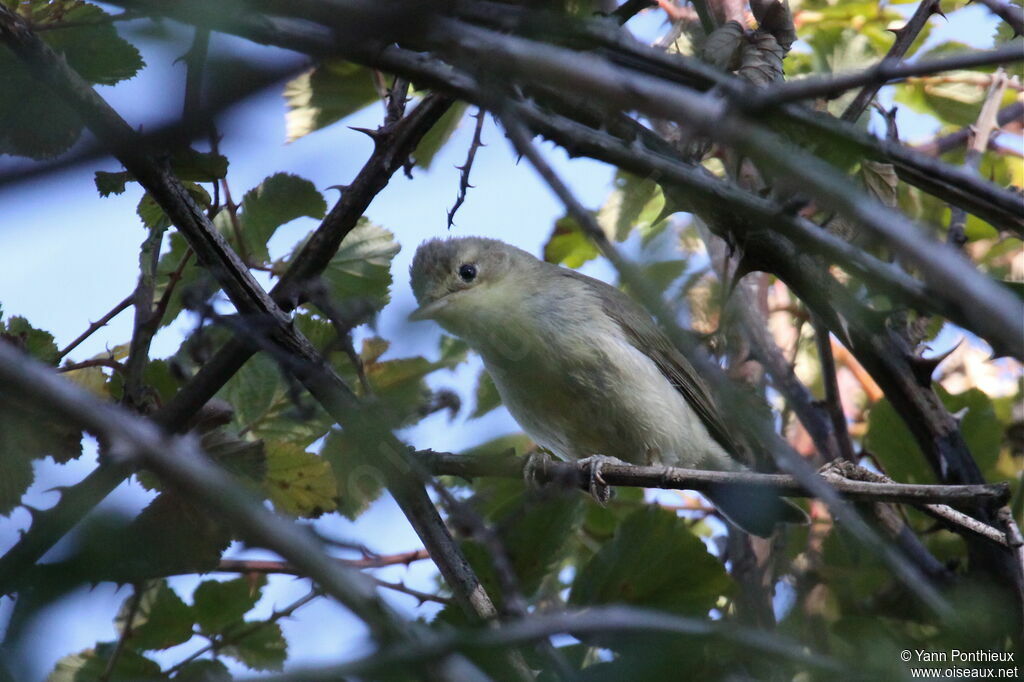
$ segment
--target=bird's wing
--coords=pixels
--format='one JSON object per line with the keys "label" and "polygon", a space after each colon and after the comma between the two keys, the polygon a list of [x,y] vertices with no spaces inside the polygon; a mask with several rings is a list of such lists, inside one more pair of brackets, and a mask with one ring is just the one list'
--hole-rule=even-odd
{"label": "bird's wing", "polygon": [[604,312],[618,324],[632,345],[649,357],[662,373],[679,392],[699,417],[711,436],[731,455],[737,457],[739,449],[726,428],[718,408],[712,399],[708,386],[692,365],[672,344],[651,318],[649,314],[627,295],[615,287],[577,272],[563,268],[558,268],[567,276],[588,286],[601,301]]}

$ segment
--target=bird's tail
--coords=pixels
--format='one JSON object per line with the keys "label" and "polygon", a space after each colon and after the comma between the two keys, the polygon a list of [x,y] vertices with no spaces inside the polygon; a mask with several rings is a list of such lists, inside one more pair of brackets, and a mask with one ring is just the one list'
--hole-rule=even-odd
{"label": "bird's tail", "polygon": [[780,497],[772,491],[760,488],[748,488],[736,486],[716,486],[704,494],[729,521],[748,533],[762,537],[770,537],[778,523],[805,525],[809,522],[809,517],[803,510],[791,502]]}

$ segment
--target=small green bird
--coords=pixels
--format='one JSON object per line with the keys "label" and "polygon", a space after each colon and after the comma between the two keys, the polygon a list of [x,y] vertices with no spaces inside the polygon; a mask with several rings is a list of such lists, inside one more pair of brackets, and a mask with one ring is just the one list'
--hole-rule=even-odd
{"label": "small green bird", "polygon": [[[736,450],[706,386],[693,367],[672,345],[645,310],[619,289],[574,271],[538,260],[527,252],[497,240],[469,237],[425,242],[417,250],[410,271],[412,288],[420,306],[409,318],[415,320],[431,319],[478,351],[508,411],[537,444],[566,460],[607,457],[634,463],[730,471],[746,470],[732,455]],[[769,536],[778,522],[805,523],[804,511],[769,492],[742,492],[723,488],[708,495],[720,511],[736,525],[758,536]]]}

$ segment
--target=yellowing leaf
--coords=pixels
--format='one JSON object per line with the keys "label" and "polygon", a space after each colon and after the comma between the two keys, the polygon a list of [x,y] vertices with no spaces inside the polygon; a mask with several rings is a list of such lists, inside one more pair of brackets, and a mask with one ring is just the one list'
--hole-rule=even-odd
{"label": "yellowing leaf", "polygon": [[269,497],[278,510],[295,516],[316,517],[336,509],[337,483],[330,465],[326,460],[290,443],[267,443],[267,477],[264,485]]}

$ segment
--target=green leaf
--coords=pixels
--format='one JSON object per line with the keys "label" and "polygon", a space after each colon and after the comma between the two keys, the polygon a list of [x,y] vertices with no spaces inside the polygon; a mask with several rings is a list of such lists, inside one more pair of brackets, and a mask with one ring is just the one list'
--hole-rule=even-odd
{"label": "green leaf", "polygon": [[57,2],[51,4],[64,7],[52,7],[54,16],[46,18],[79,24],[73,27],[43,33],[44,40],[56,51],[63,54],[70,67],[91,84],[112,85],[133,77],[145,65],[137,49],[118,35],[115,24],[103,20],[110,15],[95,5],[82,2],[68,3]]}
{"label": "green leaf", "polygon": [[356,437],[351,432],[334,429],[329,432],[320,451],[320,456],[329,463],[335,475],[337,488],[337,510],[348,519],[355,519],[374,501],[380,496],[387,481],[383,471],[375,458],[379,458],[381,454],[367,440]]}
{"label": "green leaf", "polygon": [[120,565],[113,567],[112,579],[129,582],[160,574],[192,573],[209,571],[216,567],[222,554],[230,544],[231,533],[224,521],[175,492],[167,491],[160,493],[127,527],[126,545],[132,548],[132,553],[121,560]]}
{"label": "green leaf", "polygon": [[456,102],[448,109],[423,137],[412,153],[412,157],[416,164],[425,169],[429,168],[435,156],[448,141],[457,129],[464,117],[467,107],[465,102]]}
{"label": "green leaf", "polygon": [[471,419],[479,418],[501,405],[501,399],[493,380],[486,370],[482,370],[478,377],[475,394],[475,406],[473,411],[470,416]]}
{"label": "green leaf", "polygon": [[[898,482],[913,483],[936,483],[936,477],[912,435],[887,399],[882,399],[872,407],[868,415],[867,449],[879,459],[888,475]],[[994,466],[997,459],[1002,438],[1002,430],[989,397],[976,387],[959,394],[950,394],[937,384],[934,389],[945,407],[953,414],[963,412],[960,424],[961,433],[973,457],[983,472]]]}
{"label": "green leaf", "polygon": [[371,303],[377,309],[383,308],[390,299],[389,289],[392,282],[390,270],[391,261],[400,249],[391,232],[362,218],[357,226],[346,236],[337,252],[331,260],[322,277],[327,286],[329,294],[336,302],[351,298],[362,299]]}
{"label": "green leaf", "polygon": [[96,171],[94,181],[99,194],[103,197],[107,197],[113,194],[122,195],[126,190],[126,182],[131,179],[130,173],[125,171],[121,172],[114,172]]}
{"label": "green leaf", "polygon": [[198,659],[189,662],[182,666],[172,679],[176,682],[229,682],[233,679],[227,667],[221,661],[209,659]]}
{"label": "green leaf", "polygon": [[260,185],[246,193],[241,205],[240,221],[245,241],[245,253],[258,261],[269,261],[267,244],[277,228],[293,220],[303,216],[320,219],[326,214],[327,204],[312,182],[289,173],[278,173],[265,179]]}
{"label": "green leaf", "polygon": [[447,367],[453,368],[463,362],[468,358],[469,348],[468,344],[458,338],[446,335],[442,335],[439,345],[441,354],[439,363]]}
{"label": "green leaf", "polygon": [[[188,641],[193,635],[192,627],[194,621],[193,612],[168,585],[166,580],[159,580],[151,583],[144,591],[131,620],[131,630],[126,644],[133,649],[140,650],[165,649]],[[124,632],[135,596],[131,595],[124,602],[115,620],[115,625],[119,633]]]}
{"label": "green leaf", "polygon": [[286,135],[289,142],[325,127],[352,114],[378,99],[378,95],[370,69],[339,60],[330,60],[295,78],[286,85],[283,93],[288,109],[286,116]]}
{"label": "green leaf", "polygon": [[250,429],[266,416],[285,391],[285,386],[279,367],[273,358],[268,353],[258,353],[250,358],[234,376],[218,391],[217,396],[229,402],[235,409],[234,423],[241,429]]}
{"label": "green leaf", "polygon": [[337,483],[330,464],[326,459],[306,451],[300,447],[286,443],[267,443],[267,472],[265,488],[271,500],[279,511],[295,516],[316,518],[337,508],[336,500],[338,496]]}
{"label": "green leaf", "polygon": [[[3,48],[0,52],[0,154],[12,154],[38,159],[50,158],[64,152],[79,139],[82,129],[82,121],[71,107],[49,89],[38,82],[9,50]],[[144,65],[137,50],[118,36],[114,23],[102,20],[109,15],[97,6],[82,2],[69,2],[64,0],[38,5],[32,15],[33,23],[39,25],[57,21],[78,24],[60,30],[44,31],[39,34],[45,42],[67,61],[68,65],[90,83],[110,85],[131,77]]]}
{"label": "green leaf", "polygon": [[701,50],[701,59],[723,70],[731,71],[738,67],[738,53],[743,42],[744,28],[738,23],[734,21],[729,21],[712,32],[707,38]]}
{"label": "green leaf", "polygon": [[14,316],[8,318],[6,322],[0,321],[0,342],[9,342],[40,361],[50,365],[56,364],[58,351],[53,335],[46,331],[34,328],[24,317]]}
{"label": "green leaf", "polygon": [[227,176],[228,160],[224,155],[211,152],[200,152],[187,146],[179,146],[172,150],[170,161],[172,171],[181,181],[202,182],[214,182]]}
{"label": "green leaf", "polygon": [[623,171],[617,171],[614,181],[614,189],[609,195],[596,217],[598,223],[609,237],[613,236],[618,241],[626,240],[633,229],[646,233],[652,229],[660,216],[665,205],[665,199],[659,185],[654,181],[638,177]]}
{"label": "green leaf", "polygon": [[655,506],[645,506],[627,517],[614,536],[579,572],[570,591],[569,603],[578,606],[599,604],[622,603],[690,614],[703,614],[713,607],[721,596],[730,592],[732,584],[720,561],[708,553],[703,542],[690,532],[687,522],[673,513]]}
{"label": "green leaf", "polygon": [[544,247],[544,260],[550,263],[563,264],[571,268],[577,268],[598,256],[599,252],[597,248],[589,238],[584,235],[574,218],[566,216],[557,220],[552,233]]}
{"label": "green leaf", "polygon": [[868,426],[865,438],[865,446],[868,451],[876,456],[883,466],[885,473],[896,481],[903,483],[935,483],[934,475],[924,460],[923,455],[915,440],[888,399],[884,398],[873,404],[868,414]]}
{"label": "green leaf", "polygon": [[[245,632],[246,634],[220,650],[222,654],[232,657],[255,670],[282,670],[287,654],[287,644],[280,627],[277,623],[265,622],[261,623],[237,623],[232,630]],[[231,637],[230,629],[227,636]]]}
{"label": "green leaf", "polygon": [[234,624],[242,620],[245,614],[255,607],[262,595],[262,588],[266,586],[267,580],[264,575],[245,577],[227,581],[206,580],[199,584],[193,592],[193,606],[196,622],[204,633],[212,635],[224,633]]}
{"label": "green leaf", "polygon": [[[137,208],[137,213],[145,226],[150,229],[164,229],[172,225],[171,220],[147,191],[140,201]],[[184,187],[200,207],[207,208],[211,205],[212,199],[205,189],[199,185],[192,182],[183,182]]]}
{"label": "green leaf", "polygon": [[222,427],[203,433],[200,443],[202,448],[216,463],[254,489],[261,488],[268,474],[268,457],[262,441],[240,438]]}
{"label": "green leaf", "polygon": [[[105,672],[116,645],[112,643],[100,643],[95,648],[66,656],[58,661],[54,669],[48,677],[46,682],[94,682],[104,678]],[[120,652],[110,676],[105,678],[111,682],[132,682],[142,679],[153,679],[160,675],[161,670],[158,664],[129,649],[125,649]]]}
{"label": "green leaf", "polygon": [[32,460],[50,455],[57,463],[64,463],[81,455],[81,431],[74,426],[58,419],[46,411],[17,404],[8,399],[0,397],[0,515],[7,515],[18,505],[23,495],[34,479]]}
{"label": "green leaf", "polygon": [[894,209],[898,204],[898,194],[899,180],[892,164],[871,161],[867,160],[862,162],[860,171],[861,177],[868,191],[876,197],[884,205]]}

